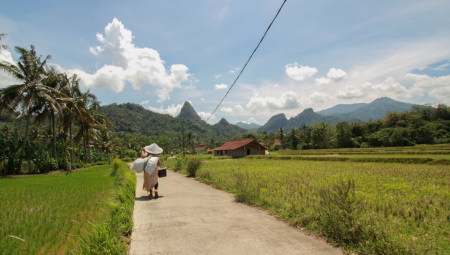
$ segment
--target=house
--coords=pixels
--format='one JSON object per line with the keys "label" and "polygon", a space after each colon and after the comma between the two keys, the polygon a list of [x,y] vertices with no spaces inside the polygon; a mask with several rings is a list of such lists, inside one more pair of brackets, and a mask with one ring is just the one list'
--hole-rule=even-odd
{"label": "house", "polygon": [[205,145],[206,144],[201,143],[198,147],[195,148],[195,151],[198,153],[205,153],[207,149]]}
{"label": "house", "polygon": [[273,145],[275,150],[283,149],[282,148],[282,143],[280,139],[274,139],[274,143]]}
{"label": "house", "polygon": [[247,139],[232,141],[227,142],[223,145],[214,149],[214,156],[222,156],[243,157],[249,155],[265,155],[267,148],[258,143],[255,139],[249,138]]}

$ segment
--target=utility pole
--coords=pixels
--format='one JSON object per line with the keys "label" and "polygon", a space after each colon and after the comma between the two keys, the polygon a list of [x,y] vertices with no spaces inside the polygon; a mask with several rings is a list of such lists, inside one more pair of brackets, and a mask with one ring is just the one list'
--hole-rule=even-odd
{"label": "utility pole", "polygon": [[185,156],[185,151],[184,136],[184,126],[182,123],[182,145],[183,155],[183,159]]}

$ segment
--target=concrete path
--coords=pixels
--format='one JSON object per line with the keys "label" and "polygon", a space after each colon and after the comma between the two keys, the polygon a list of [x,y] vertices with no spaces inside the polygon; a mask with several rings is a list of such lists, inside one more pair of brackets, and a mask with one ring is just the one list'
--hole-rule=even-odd
{"label": "concrete path", "polygon": [[284,254],[343,254],[340,250],[329,245],[323,241],[308,235],[299,230],[289,226],[270,215],[266,211],[235,202],[233,195],[213,188],[180,174],[168,170],[168,176],[159,179],[159,193],[160,197],[156,199],[148,197],[147,192],[142,190],[143,180],[143,174],[137,174],[137,180],[136,197],[133,218],[134,224],[134,230],[131,237],[130,255],[151,254]]}

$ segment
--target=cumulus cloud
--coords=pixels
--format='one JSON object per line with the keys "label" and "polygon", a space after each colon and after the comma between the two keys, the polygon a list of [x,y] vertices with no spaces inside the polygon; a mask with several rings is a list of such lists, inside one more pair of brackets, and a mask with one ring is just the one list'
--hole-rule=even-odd
{"label": "cumulus cloud", "polygon": [[313,67],[304,66],[297,64],[299,63],[295,63],[293,64],[289,64],[285,66],[286,70],[285,70],[287,75],[292,79],[298,81],[306,80],[316,74],[318,71],[317,69]]}
{"label": "cumulus cloud", "polygon": [[347,85],[342,89],[337,91],[337,97],[341,99],[345,99],[368,98],[373,99],[386,96],[398,100],[402,100],[415,98],[420,96],[417,90],[413,89],[409,89],[405,86],[393,78],[389,77],[382,82],[376,83],[366,82],[361,84],[355,85]]}
{"label": "cumulus cloud", "polygon": [[220,110],[227,113],[232,113],[235,111],[230,107],[222,107]]}
{"label": "cumulus cloud", "polygon": [[331,83],[331,79],[323,77],[319,77],[321,78],[316,78],[315,81],[316,84],[320,86],[323,85],[327,85]]}
{"label": "cumulus cloud", "polygon": [[[0,88],[7,87],[14,84],[18,84],[19,82],[18,80],[14,78],[6,72],[4,71],[0,71]],[[0,50],[0,62],[1,62],[9,64],[15,64],[11,54],[8,50]]]}
{"label": "cumulus cloud", "polygon": [[203,112],[198,112],[198,114],[202,120],[206,121],[209,117],[208,123],[209,123],[216,118],[215,115],[211,115],[211,113]]}
{"label": "cumulus cloud", "polygon": [[154,112],[160,113],[163,114],[168,114],[174,117],[178,116],[180,112],[183,105],[181,104],[175,105],[173,104],[165,108],[162,106],[158,107],[160,108],[154,107],[148,107],[148,109]]}
{"label": "cumulus cloud", "polygon": [[229,85],[225,84],[221,83],[223,84],[217,84],[215,85],[215,89],[218,90],[226,89],[229,87],[227,86]]}
{"label": "cumulus cloud", "polygon": [[296,93],[292,91],[288,91],[282,94],[280,98],[268,97],[262,97],[256,96],[251,98],[246,106],[250,111],[255,112],[260,112],[278,110],[285,110],[299,108],[301,104]]}
{"label": "cumulus cloud", "polygon": [[253,123],[257,123],[258,122],[254,117],[250,117],[252,118],[249,118],[248,122],[249,124]]}
{"label": "cumulus cloud", "polygon": [[347,77],[347,73],[341,69],[331,68],[327,74],[327,77],[332,80],[336,82],[341,80]]}
{"label": "cumulus cloud", "polygon": [[443,103],[449,104],[450,100],[450,85],[449,87],[450,81],[450,75],[437,77],[431,77],[427,75],[422,75],[409,73],[404,76],[406,80],[413,83],[410,94],[414,96],[419,96],[428,93],[429,96],[436,98]]}
{"label": "cumulus cloud", "polygon": [[140,105],[144,105],[149,104],[150,101],[148,100],[146,100],[142,102],[141,101]]}
{"label": "cumulus cloud", "polygon": [[332,99],[331,97],[324,93],[318,92],[313,92],[310,97],[310,98],[313,103],[320,104],[325,103]]}
{"label": "cumulus cloud", "polygon": [[149,48],[141,48],[137,47],[132,43],[133,37],[132,32],[126,28],[118,19],[114,18],[112,22],[105,27],[104,34],[97,33],[97,39],[102,45],[90,48],[91,53],[95,55],[103,58],[111,62],[111,64],[103,66],[93,74],[86,73],[82,70],[76,69],[68,70],[67,73],[77,73],[81,79],[81,84],[88,87],[100,87],[109,88],[116,92],[121,92],[127,83],[130,83],[134,89],[139,90],[144,86],[148,85],[156,87],[155,90],[159,99],[158,102],[162,102],[170,98],[170,94],[174,88],[181,88],[181,83],[188,80],[189,76],[187,67],[182,64],[175,64],[169,67],[169,71],[166,70],[165,63],[156,50]]}
{"label": "cumulus cloud", "polygon": [[342,80],[347,77],[347,73],[341,69],[332,68],[328,70],[327,77],[323,77],[317,78],[315,80],[316,85],[320,85],[318,86],[324,85],[328,85],[332,83],[333,82],[338,82]]}

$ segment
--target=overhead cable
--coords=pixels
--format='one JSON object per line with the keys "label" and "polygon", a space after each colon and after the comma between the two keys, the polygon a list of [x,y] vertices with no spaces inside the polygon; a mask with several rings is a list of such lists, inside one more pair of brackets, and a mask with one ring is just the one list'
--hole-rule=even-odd
{"label": "overhead cable", "polygon": [[241,75],[249,62],[256,51],[264,39],[267,33],[277,17],[284,5],[287,0],[284,0],[283,3],[279,9],[277,13],[268,27],[265,32],[258,44],[248,59],[244,66],[241,70],[239,74],[236,78],[233,83],[228,90],[225,95],[219,103],[215,109],[207,119],[205,122],[207,122],[213,115],[217,110],[229,93]]}

